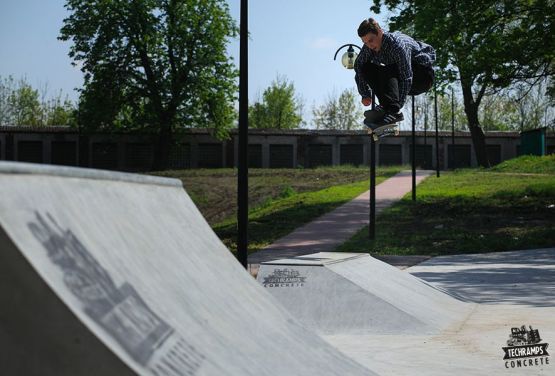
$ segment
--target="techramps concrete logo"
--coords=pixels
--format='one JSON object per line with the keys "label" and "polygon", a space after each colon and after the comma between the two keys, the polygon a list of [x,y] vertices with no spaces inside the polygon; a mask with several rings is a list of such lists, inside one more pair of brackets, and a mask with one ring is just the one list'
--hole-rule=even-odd
{"label": "techramps concrete logo", "polygon": [[528,330],[524,325],[519,328],[513,327],[509,338],[507,341],[507,347],[503,347],[505,366],[508,369],[533,367],[540,366],[549,365],[548,343],[543,343],[538,329],[534,329],[530,325]]}
{"label": "techramps concrete logo", "polygon": [[303,276],[302,277],[299,271],[285,268],[286,269],[275,269],[271,275],[265,276],[262,283],[264,287],[270,288],[283,287],[303,287],[307,278]]}

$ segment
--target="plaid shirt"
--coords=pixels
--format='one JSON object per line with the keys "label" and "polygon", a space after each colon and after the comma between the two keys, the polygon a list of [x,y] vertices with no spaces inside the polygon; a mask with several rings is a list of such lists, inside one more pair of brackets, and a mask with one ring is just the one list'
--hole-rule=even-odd
{"label": "plaid shirt", "polygon": [[410,37],[400,32],[388,32],[384,31],[382,45],[379,52],[375,52],[364,45],[355,62],[355,79],[360,95],[364,98],[370,98],[372,95],[372,91],[369,86],[360,73],[363,66],[368,63],[379,65],[386,65],[397,64],[399,72],[399,103],[402,108],[412,85],[412,62],[428,67],[431,67],[434,62],[436,57],[434,48],[429,45],[422,42],[416,41]]}

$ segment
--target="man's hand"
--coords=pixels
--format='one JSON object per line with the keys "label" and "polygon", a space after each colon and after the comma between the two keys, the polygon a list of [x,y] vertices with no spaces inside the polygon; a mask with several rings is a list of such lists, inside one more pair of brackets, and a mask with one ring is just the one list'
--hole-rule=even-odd
{"label": "man's hand", "polygon": [[368,106],[371,105],[372,101],[371,98],[362,98],[362,103],[364,106]]}

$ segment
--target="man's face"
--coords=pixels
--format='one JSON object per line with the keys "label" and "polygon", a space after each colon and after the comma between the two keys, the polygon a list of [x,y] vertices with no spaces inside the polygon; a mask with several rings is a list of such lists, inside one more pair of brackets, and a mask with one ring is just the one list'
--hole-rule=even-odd
{"label": "man's face", "polygon": [[378,52],[381,48],[383,36],[383,32],[382,30],[378,30],[378,34],[377,35],[371,32],[361,37],[362,42],[370,49],[376,52]]}

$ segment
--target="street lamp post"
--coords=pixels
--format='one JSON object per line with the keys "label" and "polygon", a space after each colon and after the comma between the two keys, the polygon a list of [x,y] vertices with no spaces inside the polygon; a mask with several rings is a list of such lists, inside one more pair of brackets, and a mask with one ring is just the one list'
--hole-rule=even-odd
{"label": "street lamp post", "polygon": [[[369,217],[369,239],[373,240],[375,237],[376,210],[375,206],[376,200],[376,189],[375,191],[376,181],[375,175],[376,167],[376,154],[375,141],[373,137],[370,137],[370,191],[369,204],[370,208]],[[373,92],[372,97],[372,110],[376,109],[375,108],[375,96]]]}
{"label": "street lamp post", "polygon": [[416,117],[415,110],[415,97],[413,94],[412,99],[412,137],[412,149],[411,153],[412,167],[412,200],[415,201],[416,199],[416,147],[415,126],[416,122],[415,115]]}
{"label": "street lamp post", "polygon": [[237,222],[238,224],[237,253],[238,260],[246,270],[248,267],[248,0],[241,0],[240,17],[240,68],[239,91],[239,124],[238,157],[238,194],[237,201],[238,205]]}
{"label": "street lamp post", "polygon": [[437,86],[435,82],[434,83],[434,105],[435,119],[435,123],[436,155],[436,175],[439,179],[440,175],[440,166],[439,149],[439,145],[438,124],[438,115],[437,94]]}
{"label": "street lamp post", "polygon": [[454,106],[454,89],[455,88],[451,87],[451,115],[452,135],[452,151],[450,161],[450,166],[453,166],[454,161],[455,135]]}
{"label": "street lamp post", "polygon": [[[370,186],[369,205],[370,209],[369,214],[369,239],[375,239],[375,227],[376,209],[375,204],[376,200],[375,193],[376,177],[375,179],[376,171],[376,167],[375,142],[373,137],[370,137]],[[346,44],[340,47],[339,47],[334,56],[334,60],[336,60],[338,54],[341,49],[348,47],[347,51],[343,55],[341,61],[343,66],[348,69],[353,69],[355,61],[358,56],[353,47],[355,47],[361,50],[359,46],[352,44]],[[375,109],[375,96],[373,93],[372,98],[372,109]]]}

